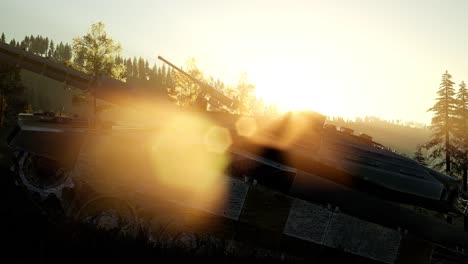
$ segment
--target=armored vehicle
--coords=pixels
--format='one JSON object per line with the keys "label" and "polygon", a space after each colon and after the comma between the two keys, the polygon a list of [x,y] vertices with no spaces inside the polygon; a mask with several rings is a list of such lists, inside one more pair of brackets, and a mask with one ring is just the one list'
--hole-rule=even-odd
{"label": "armored vehicle", "polygon": [[[32,71],[41,71],[44,75],[64,81],[71,80],[77,88],[95,85],[95,96],[116,103],[131,103],[137,110],[145,105],[145,114],[153,121],[142,125],[130,125],[84,120],[47,113],[19,114],[17,126],[8,137],[8,143],[15,151],[14,171],[18,177],[16,181],[41,199],[58,199],[61,210],[71,217],[109,228],[118,228],[134,235],[141,226],[156,225],[155,229],[160,230],[163,222],[170,223],[175,221],[164,219],[169,217],[197,229],[213,225],[212,213],[231,220],[250,223],[261,220],[266,229],[275,229],[273,222],[283,218],[262,218],[262,214],[268,215],[268,208],[247,203],[249,199],[257,201],[250,186],[303,201],[336,208],[350,215],[390,228],[404,228],[428,238],[434,238],[429,229],[420,222],[426,218],[408,209],[405,205],[459,217],[468,215],[468,195],[463,192],[459,181],[435,171],[388,149],[365,134],[357,135],[351,129],[334,127],[326,123],[323,115],[313,112],[291,112],[279,117],[231,115],[226,109],[236,104],[235,100],[229,98],[214,88],[188,76],[203,87],[198,101],[202,108],[184,109],[148,101],[120,82],[106,79],[98,80],[39,58],[2,46],[4,59]],[[209,214],[199,219],[197,213],[179,209],[187,207],[202,208]],[[454,231],[457,235],[457,244],[468,245],[467,237]],[[281,199],[269,206],[280,208],[284,205]],[[164,59],[160,58],[183,74],[187,74]],[[441,235],[444,242],[450,241],[449,235]],[[180,230],[180,226],[168,229],[166,224],[165,230]],[[212,106],[213,111],[206,111],[206,105]],[[287,201],[288,210],[293,206]]]}

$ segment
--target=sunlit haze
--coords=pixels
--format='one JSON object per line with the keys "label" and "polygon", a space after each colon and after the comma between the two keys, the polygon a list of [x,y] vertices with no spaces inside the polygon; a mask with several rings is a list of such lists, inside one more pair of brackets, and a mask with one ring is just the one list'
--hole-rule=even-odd
{"label": "sunlit haze", "polygon": [[204,73],[220,79],[228,84],[235,85],[241,74],[245,72],[250,82],[257,86],[257,94],[269,102],[276,103],[284,109],[312,109],[328,115],[350,117],[370,115],[392,120],[414,121],[428,123],[432,114],[425,111],[433,105],[442,72],[448,69],[457,85],[463,80],[468,81],[468,39],[465,28],[468,23],[468,1],[282,1],[161,1],[145,0],[123,1],[59,1],[1,0],[0,28],[7,38],[23,39],[25,35],[38,34],[48,37],[56,42],[71,42],[74,36],[83,35],[92,23],[100,21],[106,23],[106,29],[113,38],[122,44],[124,56],[142,56],[154,63],[158,54],[179,65],[184,65],[188,58],[195,57]]}

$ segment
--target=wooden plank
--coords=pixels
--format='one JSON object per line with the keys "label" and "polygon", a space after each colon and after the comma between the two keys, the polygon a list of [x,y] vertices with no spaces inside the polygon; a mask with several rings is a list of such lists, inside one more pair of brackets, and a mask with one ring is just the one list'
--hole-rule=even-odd
{"label": "wooden plank", "polygon": [[288,217],[284,230],[284,234],[302,239],[319,244],[322,244],[324,240],[326,231],[332,215],[332,212],[320,206],[309,203],[299,199],[295,199]]}
{"label": "wooden plank", "polygon": [[334,248],[338,248],[351,253],[372,259],[386,263],[394,263],[397,257],[399,249],[401,237],[399,232],[344,214],[333,214],[324,242],[324,245]]}

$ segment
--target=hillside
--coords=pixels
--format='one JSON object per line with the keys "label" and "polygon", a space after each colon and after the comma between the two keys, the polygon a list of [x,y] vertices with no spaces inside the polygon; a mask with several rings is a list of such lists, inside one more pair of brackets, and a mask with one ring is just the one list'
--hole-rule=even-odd
{"label": "hillside", "polygon": [[412,157],[418,144],[423,144],[429,140],[430,136],[430,132],[429,128],[422,126],[412,126],[405,124],[394,123],[376,118],[368,117],[364,119],[356,119],[355,121],[345,120],[341,118],[335,118],[327,120],[327,123],[332,124],[338,127],[347,127],[353,129],[355,134],[364,133],[373,137],[373,140],[398,152],[407,156]]}

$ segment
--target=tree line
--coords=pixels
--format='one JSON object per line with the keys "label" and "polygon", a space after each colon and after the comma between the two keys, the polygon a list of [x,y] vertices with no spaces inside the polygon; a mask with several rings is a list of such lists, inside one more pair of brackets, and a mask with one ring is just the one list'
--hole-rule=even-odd
{"label": "tree line", "polygon": [[[25,50],[31,53],[45,57],[47,57],[59,62],[65,63],[69,62],[72,58],[72,54],[71,45],[61,42],[56,45],[53,40],[49,40],[49,38],[39,35],[35,36],[31,35],[29,36],[25,36],[23,40],[17,42],[14,38],[10,40],[9,45]],[[4,33],[1,34],[0,41],[7,44],[6,38]]]}
{"label": "tree line", "polygon": [[[467,192],[468,144],[468,91],[464,82],[460,81],[457,91],[454,87],[455,83],[452,80],[452,76],[446,71],[442,76],[435,103],[428,111],[433,112],[433,116],[431,122],[431,139],[427,142],[418,146],[414,158],[422,164],[430,166],[438,170],[444,170],[446,174],[456,177],[461,177],[463,181],[463,190]],[[427,160],[423,150],[427,152]]]}
{"label": "tree line", "polygon": [[[17,48],[20,48],[28,52],[51,59],[57,62],[61,63],[81,69],[85,68],[83,64],[83,60],[73,52],[71,44],[61,42],[56,45],[53,40],[40,35],[34,36],[32,35],[23,37],[23,40],[15,40],[14,38],[7,42],[5,34],[1,33],[0,42],[8,44]],[[118,65],[125,65],[125,70],[116,74],[109,74],[113,77],[122,80],[147,80],[157,83],[155,84],[173,86],[171,79],[172,70],[163,65],[159,67],[155,64],[150,68],[148,61],[141,57],[125,58],[117,54],[115,58],[111,59],[111,66],[112,68]],[[91,73],[87,69],[84,70],[88,73]],[[102,72],[97,72],[102,74]]]}
{"label": "tree line", "polygon": [[387,120],[373,116],[357,117],[353,119],[345,119],[341,117],[331,116],[327,118],[327,123],[334,125],[337,127],[346,127],[354,130],[356,134],[363,133],[372,136],[373,140],[387,147],[398,154],[408,157],[412,157],[415,152],[416,145],[425,143],[430,137],[430,131],[425,125],[413,122],[404,122],[397,120]]}
{"label": "tree line", "polygon": [[[160,66],[154,64],[150,66],[148,60],[141,57],[125,58],[121,56],[121,46],[106,33],[104,23],[99,22],[92,25],[85,35],[74,38],[72,44],[62,43],[55,45],[53,41],[46,37],[40,36],[26,36],[22,41],[11,40],[9,44],[40,56],[42,56],[67,65],[94,76],[109,76],[126,82],[150,91],[159,92],[165,92],[174,102],[182,107],[188,107],[194,105],[201,92],[201,87],[173,69],[164,65]],[[235,108],[228,110],[233,113],[250,115],[257,114],[278,115],[279,111],[276,105],[268,104],[255,96],[255,86],[248,81],[247,76],[243,74],[236,85],[226,85],[222,81],[211,76],[205,76],[202,70],[198,68],[194,58],[187,60],[184,70],[194,77],[212,86],[240,102]],[[6,44],[6,36],[2,33],[0,40]]]}

